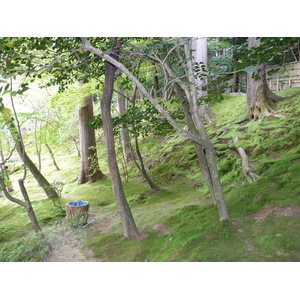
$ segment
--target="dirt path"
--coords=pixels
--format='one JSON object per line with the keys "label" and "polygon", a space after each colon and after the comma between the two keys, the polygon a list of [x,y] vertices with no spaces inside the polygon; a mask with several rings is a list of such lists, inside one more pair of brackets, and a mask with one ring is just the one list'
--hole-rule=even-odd
{"label": "dirt path", "polygon": [[53,250],[52,252],[46,259],[47,262],[99,262],[104,261],[101,259],[91,258],[92,254],[90,250],[82,245],[82,241],[86,236],[90,230],[100,230],[106,233],[113,232],[115,230],[110,228],[111,219],[105,218],[99,221],[95,213],[91,213],[89,216],[88,223],[82,227],[77,228],[73,228],[67,227],[65,223],[61,224],[57,224],[55,228],[55,236],[51,243]]}
{"label": "dirt path", "polygon": [[[92,212],[89,216],[88,222],[85,226],[77,228],[71,228],[67,226],[65,221],[54,226],[54,237],[51,242],[53,249],[52,253],[46,258],[45,262],[103,262],[105,259],[92,258],[92,252],[88,248],[83,246],[82,243],[88,232],[97,230],[103,233],[111,233],[121,231],[121,227],[115,225],[119,219],[118,215],[108,216],[109,215],[99,217],[98,213]],[[159,234],[166,234],[171,231],[162,224],[155,224],[148,229],[153,230],[157,230]],[[138,239],[147,238],[148,234],[147,232],[143,232]]]}

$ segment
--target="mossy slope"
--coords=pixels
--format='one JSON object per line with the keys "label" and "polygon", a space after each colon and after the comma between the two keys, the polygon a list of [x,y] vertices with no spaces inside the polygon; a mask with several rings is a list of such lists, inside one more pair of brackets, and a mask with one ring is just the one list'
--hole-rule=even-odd
{"label": "mossy slope", "polygon": [[[299,261],[300,241],[298,234],[300,228],[298,211],[300,194],[299,178],[300,174],[300,96],[292,97],[277,104],[286,118],[264,118],[257,122],[253,121],[241,124],[234,123],[242,115],[245,104],[245,96],[226,96],[224,101],[213,105],[212,110],[215,115],[215,123],[207,128],[216,149],[219,169],[232,222],[223,224],[219,221],[217,209],[211,205],[208,190],[199,171],[193,145],[177,134],[165,137],[148,137],[142,140],[140,146],[151,178],[164,189],[159,193],[152,193],[133,165],[129,165],[129,181],[123,185],[135,219],[141,233],[147,233],[143,239],[131,240],[123,238],[121,226],[108,177],[98,182],[78,186],[76,180],[79,170],[79,161],[74,152],[67,154],[59,148],[57,160],[63,167],[58,173],[51,164],[50,158],[45,156],[43,171],[50,181],[59,180],[65,183],[61,201],[63,206],[68,201],[87,199],[91,204],[91,212],[98,215],[98,219],[111,218],[114,233],[103,233],[95,227],[91,227],[83,244],[92,251],[92,256],[108,261]],[[6,252],[5,257],[14,261],[13,255],[6,255],[20,244],[20,238],[32,229],[25,212],[21,208],[3,199],[0,205],[0,242]],[[29,174],[26,184],[38,218],[42,226],[49,226],[62,219],[64,215],[45,196]],[[260,177],[256,183],[246,184],[241,169],[241,161],[236,150],[237,145],[243,147],[248,155],[251,169]],[[28,260],[42,260],[40,256],[31,249],[28,253]],[[267,209],[270,213],[258,221],[254,216]],[[168,229],[165,233],[155,229],[157,224],[161,224]],[[300,89],[291,89],[280,93],[290,95],[296,92]],[[105,158],[101,162],[104,173],[108,173]],[[286,206],[292,212],[288,214],[282,213]],[[24,253],[24,257],[15,256],[16,260],[27,260]],[[20,174],[16,173],[11,177],[15,181]],[[234,145],[233,140],[237,135],[239,142]],[[14,195],[21,196],[17,190]]]}

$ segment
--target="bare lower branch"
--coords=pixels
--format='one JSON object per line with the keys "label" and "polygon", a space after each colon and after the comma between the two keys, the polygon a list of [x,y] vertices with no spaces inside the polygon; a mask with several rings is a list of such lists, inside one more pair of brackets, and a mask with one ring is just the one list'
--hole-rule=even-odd
{"label": "bare lower branch", "polygon": [[7,199],[11,201],[20,205],[21,206],[25,207],[25,202],[22,201],[16,198],[15,198],[9,194],[5,185],[4,178],[3,180],[4,176],[3,172],[2,170],[2,175],[0,177],[0,184],[5,195]]}

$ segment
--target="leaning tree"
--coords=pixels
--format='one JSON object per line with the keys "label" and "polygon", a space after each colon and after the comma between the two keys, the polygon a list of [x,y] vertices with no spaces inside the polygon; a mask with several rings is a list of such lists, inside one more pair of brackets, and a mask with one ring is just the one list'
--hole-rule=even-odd
{"label": "leaning tree", "polygon": [[[189,101],[189,111],[192,120],[199,133],[199,135],[189,132],[180,127],[174,119],[170,115],[151,95],[140,81],[120,62],[100,49],[102,47],[94,47],[87,38],[82,38],[82,48],[85,50],[95,54],[106,61],[106,62],[111,64],[127,75],[129,79],[133,81],[142,94],[143,94],[177,131],[185,137],[197,143],[200,147],[204,149],[205,155],[205,159],[212,181],[212,187],[214,192],[214,196],[219,210],[220,220],[228,220],[229,216],[223,194],[221,183],[216,164],[215,156],[215,152],[206,132],[206,130],[200,116],[197,100],[197,94],[194,73],[191,48],[191,39],[186,39],[184,43],[184,53],[186,61],[186,68],[187,74],[185,74],[189,82],[189,87],[186,87],[187,91],[189,89],[187,100]],[[177,77],[172,79],[175,83],[178,79]]]}

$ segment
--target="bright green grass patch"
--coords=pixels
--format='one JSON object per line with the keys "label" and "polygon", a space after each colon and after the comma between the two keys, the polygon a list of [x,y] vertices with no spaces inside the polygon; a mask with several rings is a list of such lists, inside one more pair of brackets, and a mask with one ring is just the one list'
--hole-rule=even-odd
{"label": "bright green grass patch", "polygon": [[273,213],[262,222],[258,223],[252,218],[243,218],[230,223],[219,222],[215,208],[210,205],[203,206],[191,205],[179,210],[166,220],[166,225],[171,229],[171,233],[163,234],[154,230],[148,231],[149,236],[141,240],[130,240],[117,233],[111,234],[102,234],[96,231],[90,234],[85,242],[85,246],[93,250],[93,256],[109,261],[150,261],[154,262],[165,261],[254,261],[299,261],[300,240],[298,234],[300,227],[299,218],[293,217],[277,216]]}

